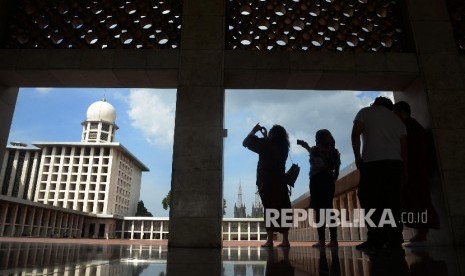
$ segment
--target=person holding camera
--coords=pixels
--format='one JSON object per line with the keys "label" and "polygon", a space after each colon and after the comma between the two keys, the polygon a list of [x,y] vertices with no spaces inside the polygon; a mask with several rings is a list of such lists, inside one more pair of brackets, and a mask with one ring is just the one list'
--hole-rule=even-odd
{"label": "person holding camera", "polygon": [[316,145],[311,147],[304,140],[297,140],[297,144],[306,149],[309,153],[310,173],[309,172],[310,184],[309,183],[311,199],[310,206],[315,212],[315,219],[318,224],[322,218],[324,222],[317,228],[319,240],[313,247],[338,247],[337,236],[337,227],[333,226],[329,226],[330,234],[330,242],[325,245],[325,233],[326,221],[325,216],[321,216],[327,209],[333,209],[333,200],[335,189],[335,183],[339,175],[340,164],[341,164],[339,151],[335,147],[335,141],[329,130],[325,129],[317,130],[315,137]]}
{"label": "person holding camera", "polygon": [[[243,146],[258,154],[259,158],[257,166],[257,171],[256,184],[265,210],[265,222],[269,221],[267,209],[273,209],[278,211],[279,215],[277,222],[281,222],[282,209],[291,209],[291,204],[286,183],[285,172],[285,167],[290,145],[287,132],[284,127],[275,124],[268,133],[266,128],[257,124],[243,141]],[[263,247],[273,247],[273,236],[274,232],[279,232],[283,234],[283,242],[277,246],[284,247],[289,247],[288,232],[289,228],[281,225],[276,226],[271,223],[269,227],[266,227],[267,236],[267,240]],[[256,136],[257,131],[263,135],[262,139]]]}

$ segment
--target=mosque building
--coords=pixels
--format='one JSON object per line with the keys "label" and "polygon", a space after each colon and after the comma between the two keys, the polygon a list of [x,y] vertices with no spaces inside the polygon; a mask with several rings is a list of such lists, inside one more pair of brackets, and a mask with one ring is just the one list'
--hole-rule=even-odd
{"label": "mosque building", "polygon": [[90,105],[87,111],[87,116],[82,125],[82,136],[80,142],[36,142],[31,146],[18,142],[12,142],[7,148],[0,171],[0,195],[26,200],[93,215],[94,219],[85,221],[84,235],[100,235],[104,233],[113,233],[115,229],[115,220],[111,219],[135,215],[140,194],[142,172],[149,169],[121,144],[115,141],[115,134],[118,129],[116,123],[116,112],[113,106],[104,99]]}

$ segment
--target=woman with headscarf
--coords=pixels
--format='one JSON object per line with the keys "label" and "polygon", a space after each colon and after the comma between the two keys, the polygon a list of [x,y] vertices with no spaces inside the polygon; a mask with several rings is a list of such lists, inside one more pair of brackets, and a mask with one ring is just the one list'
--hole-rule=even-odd
{"label": "woman with headscarf", "polygon": [[[285,166],[290,144],[286,130],[281,125],[274,125],[270,130],[268,134],[265,128],[257,124],[243,141],[243,146],[258,154],[259,158],[257,166],[257,177],[256,182],[265,211],[265,222],[269,221],[267,209],[272,209],[279,212],[279,216],[276,221],[281,224],[281,214],[283,209],[290,209],[291,205],[285,178]],[[288,233],[289,227],[281,227],[284,225],[275,225],[272,223],[266,228],[267,236],[267,240],[263,247],[273,247],[273,236],[274,232],[279,232],[283,234],[283,242],[277,246],[284,247],[289,247]],[[255,134],[260,131],[264,137],[259,139]]]}
{"label": "woman with headscarf", "polygon": [[[320,211],[324,213],[324,210],[333,209],[333,200],[335,189],[335,183],[339,175],[340,163],[340,153],[335,147],[335,141],[331,133],[326,129],[317,130],[315,137],[316,145],[311,147],[304,140],[298,140],[297,143],[306,149],[309,153],[310,171],[309,175],[310,181],[310,191],[311,199],[310,206],[315,212],[315,219],[318,226],[317,230],[318,232],[319,242],[313,245],[315,247],[325,247],[325,235],[326,219],[324,219],[324,223],[320,223]],[[329,227],[330,233],[330,242],[326,246],[329,247],[338,247],[337,236],[337,227]]]}

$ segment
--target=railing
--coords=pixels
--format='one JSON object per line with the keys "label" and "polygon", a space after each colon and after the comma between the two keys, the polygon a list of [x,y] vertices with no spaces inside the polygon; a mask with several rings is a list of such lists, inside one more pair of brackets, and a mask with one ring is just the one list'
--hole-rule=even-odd
{"label": "railing", "polygon": [[[361,209],[357,196],[357,192],[359,181],[359,171],[356,169],[355,164],[351,164],[342,171],[339,178],[336,183],[335,191],[335,195],[333,199],[333,208],[346,213],[345,222],[349,223],[353,223],[354,226],[348,227],[338,227],[337,230],[338,240],[345,241],[356,241],[365,240],[367,231],[366,227],[359,226],[359,223],[354,223],[354,209]],[[291,228],[289,232],[289,239],[292,241],[314,241],[318,240],[317,229],[309,224],[309,217],[307,219],[299,222],[297,227]],[[309,209],[310,196],[309,191],[292,202],[292,208],[297,209]],[[411,229],[404,229],[404,238],[408,238],[413,235]],[[328,229],[325,237],[329,237]]]}
{"label": "railing", "polygon": [[229,241],[233,240],[237,240],[239,241],[244,240],[248,241],[255,240],[266,240],[266,232],[263,218],[223,218],[222,230],[223,240]]}
{"label": "railing", "polygon": [[[168,239],[169,233],[169,217],[125,217],[122,221],[118,222],[116,228],[116,237],[124,239],[138,239],[161,240]],[[266,232],[263,218],[224,218],[222,225],[222,235],[223,239],[228,241],[233,240],[243,241],[262,240],[266,239]]]}

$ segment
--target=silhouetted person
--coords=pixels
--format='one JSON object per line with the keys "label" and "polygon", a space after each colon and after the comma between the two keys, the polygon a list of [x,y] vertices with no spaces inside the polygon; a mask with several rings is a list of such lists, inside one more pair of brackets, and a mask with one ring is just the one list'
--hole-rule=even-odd
{"label": "silhouetted person", "polygon": [[429,156],[428,135],[426,130],[418,121],[411,117],[411,109],[409,104],[403,100],[394,105],[394,113],[402,120],[406,127],[407,133],[407,145],[409,162],[407,170],[408,178],[403,187],[402,195],[403,211],[408,213],[412,220],[404,223],[407,226],[416,229],[416,235],[410,239],[411,245],[426,241],[428,232],[430,228],[438,230],[440,226],[439,217],[432,203],[430,191],[430,185],[428,181],[429,169]]}
{"label": "silhouetted person", "polygon": [[294,268],[291,264],[289,258],[289,248],[283,248],[283,255],[281,258],[276,250],[269,250],[268,255],[266,267],[265,276],[294,276]]}
{"label": "silhouetted person", "polygon": [[418,251],[413,251],[411,252],[414,257],[412,262],[411,260],[409,265],[410,271],[410,276],[419,276],[438,275],[445,276],[449,275],[447,265],[444,260],[436,260],[431,257],[429,252],[424,250],[420,250]]}
{"label": "silhouetted person", "polygon": [[[257,124],[243,141],[243,146],[258,154],[259,158],[257,166],[257,176],[256,183],[265,211],[265,222],[269,220],[267,209],[276,209],[280,214],[276,221],[281,224],[281,209],[291,209],[291,205],[287,185],[285,179],[285,165],[290,146],[287,132],[281,125],[274,125],[270,130],[268,134],[265,128]],[[290,246],[288,238],[288,233],[289,227],[281,227],[284,225],[275,226],[272,224],[266,228],[267,234],[267,240],[263,247],[273,247],[273,232],[279,232],[283,234],[283,242],[277,246],[286,247]],[[255,135],[259,130],[264,137],[260,138]]]}
{"label": "silhouetted person", "polygon": [[[406,129],[402,122],[392,111],[393,104],[390,99],[383,97],[377,97],[372,105],[361,109],[355,117],[351,137],[356,166],[360,171],[360,181],[358,189],[358,197],[362,208],[367,212],[371,209],[375,210],[371,218],[376,227],[368,226],[367,241],[357,246],[358,250],[369,250],[378,249],[384,246],[392,248],[400,248],[403,242],[402,231],[402,226],[400,222],[400,203],[401,181],[402,174],[407,165],[406,136]],[[380,221],[383,211],[391,211],[395,221],[395,226],[383,224],[380,228]],[[363,138],[363,149],[360,153],[360,138]],[[386,215],[386,222],[393,218]]]}
{"label": "silhouetted person", "polygon": [[[333,200],[335,189],[335,183],[339,175],[340,163],[340,153],[335,147],[335,141],[330,131],[324,129],[316,131],[315,139],[316,145],[311,147],[304,140],[297,140],[297,144],[299,144],[309,152],[310,171],[309,175],[310,181],[310,189],[311,201],[310,206],[315,212],[315,221],[321,225],[317,229],[318,232],[319,242],[313,245],[315,247],[325,247],[325,237],[326,218],[321,216],[322,211],[324,215],[325,210],[333,209]],[[338,247],[337,236],[337,227],[329,226],[330,236],[330,241],[326,246],[331,247]],[[320,223],[321,219],[325,223]]]}
{"label": "silhouetted person", "polygon": [[331,256],[331,260],[329,263],[326,257],[326,250],[320,248],[319,269],[319,275],[321,276],[325,275],[337,276],[341,275],[339,257],[337,248],[331,248],[330,252]]}
{"label": "silhouetted person", "polygon": [[370,262],[369,276],[393,276],[391,275],[400,276],[411,276],[410,272],[409,267],[405,258],[405,251],[402,249],[390,252],[385,252],[383,251],[375,253],[368,253],[369,258]]}

